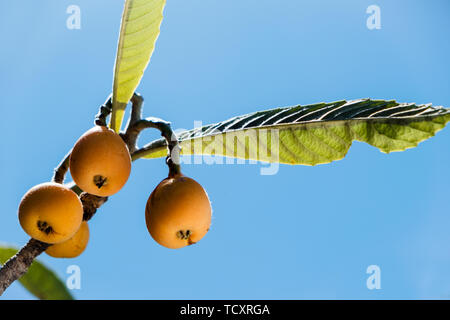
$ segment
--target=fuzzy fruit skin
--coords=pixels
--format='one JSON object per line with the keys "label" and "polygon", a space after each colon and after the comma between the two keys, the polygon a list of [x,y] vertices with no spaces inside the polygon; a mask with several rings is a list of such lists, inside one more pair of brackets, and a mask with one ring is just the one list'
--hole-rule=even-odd
{"label": "fuzzy fruit skin", "polygon": [[69,239],[65,241],[60,243],[54,244],[48,248],[45,252],[50,256],[57,258],[74,258],[78,256],[86,249],[89,239],[89,229],[87,221],[83,221],[79,229],[74,236]]}
{"label": "fuzzy fruit skin", "polygon": [[[212,211],[209,199],[207,194],[201,185],[194,180],[181,174],[174,177],[170,177],[165,179],[157,186],[148,199],[146,207],[146,222],[148,230],[154,240],[162,246],[173,249],[181,248],[197,242],[203,238],[210,228]],[[186,235],[186,230],[189,230],[189,237],[180,238],[180,230]]]}
{"label": "fuzzy fruit skin", "polygon": [[[128,179],[131,171],[131,159],[128,148],[120,136],[112,130],[104,126],[95,126],[82,135],[76,143],[71,154],[69,166],[72,177],[75,183],[84,191],[95,195],[104,197],[112,195],[116,193],[124,186]],[[102,177],[106,178],[106,183],[99,188],[96,184],[95,177]]]}
{"label": "fuzzy fruit skin", "polygon": [[48,182],[33,187],[25,194],[20,203],[18,211],[18,216],[20,224],[26,233],[33,238],[43,242],[52,244],[62,242],[72,237],[77,231],[81,224],[83,216],[83,207],[81,202],[77,195],[70,189],[60,184]]}

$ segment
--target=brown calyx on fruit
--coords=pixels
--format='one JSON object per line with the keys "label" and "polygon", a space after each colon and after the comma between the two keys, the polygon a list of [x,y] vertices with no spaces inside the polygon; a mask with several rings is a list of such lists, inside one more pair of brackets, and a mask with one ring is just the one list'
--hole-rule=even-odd
{"label": "brown calyx on fruit", "polygon": [[107,182],[107,178],[102,176],[103,175],[95,175],[93,179],[94,184],[96,185],[98,189],[102,188]]}
{"label": "brown calyx on fruit", "polygon": [[191,232],[190,230],[182,231],[184,230],[179,230],[176,234],[178,238],[182,239],[183,240],[187,240],[191,236]]}
{"label": "brown calyx on fruit", "polygon": [[179,230],[176,234],[177,238],[181,239],[182,240],[187,240],[189,246],[190,245],[197,243],[191,240],[192,232],[190,230],[182,231],[184,230]]}
{"label": "brown calyx on fruit", "polygon": [[38,220],[37,222],[37,226],[39,230],[43,232],[47,235],[53,232],[54,232],[53,229],[47,222]]}

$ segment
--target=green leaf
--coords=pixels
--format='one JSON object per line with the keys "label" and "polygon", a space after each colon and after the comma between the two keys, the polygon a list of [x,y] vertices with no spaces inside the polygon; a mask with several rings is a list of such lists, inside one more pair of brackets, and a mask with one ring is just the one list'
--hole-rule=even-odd
{"label": "green leaf", "polygon": [[124,7],[121,23],[114,73],[112,103],[111,128],[117,132],[120,131],[121,126],[125,109],[140,81],[153,53],[156,41],[160,32],[160,27],[163,17],[163,11],[166,0],[126,0]]}
{"label": "green leaf", "polygon": [[[73,300],[73,298],[63,282],[59,279],[55,273],[41,263],[35,260],[30,267],[25,275],[20,278],[19,281],[28,291],[36,297],[42,300]],[[18,251],[16,248],[0,246],[0,264],[4,264],[10,258],[15,255]]]}
{"label": "green leaf", "polygon": [[[244,159],[291,164],[314,165],[327,163],[344,158],[354,140],[365,142],[386,153],[403,150],[417,146],[419,142],[426,140],[443,128],[450,119],[450,109],[428,105],[416,105],[412,103],[399,103],[391,101],[363,99],[352,101],[341,101],[303,106],[280,108],[258,112],[236,117],[219,123],[183,132],[178,135],[183,155],[201,154],[206,155],[217,155]],[[167,153],[165,140],[159,138],[133,154],[133,159],[165,157]]]}

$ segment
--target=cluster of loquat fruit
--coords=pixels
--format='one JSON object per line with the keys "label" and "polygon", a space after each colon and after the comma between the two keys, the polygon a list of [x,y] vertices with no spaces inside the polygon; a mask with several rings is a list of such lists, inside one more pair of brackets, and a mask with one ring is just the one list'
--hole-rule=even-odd
{"label": "cluster of loquat fruit", "polygon": [[[50,245],[45,252],[52,257],[71,258],[79,256],[85,249],[89,240],[89,229],[87,221],[83,221],[83,204],[76,193],[62,184],[54,182],[46,182],[33,187],[24,195],[19,205],[18,214],[20,224],[26,233],[33,238]],[[208,232],[211,222],[212,209],[207,194],[201,185],[192,179],[179,173],[170,175],[156,187],[149,197],[145,210],[146,224],[149,232],[155,241],[164,247],[176,249],[198,242]],[[118,192],[126,183],[131,171],[131,157],[127,146],[120,136],[108,127],[96,125],[81,136],[74,146],[70,156],[69,167],[74,182],[85,192],[102,197],[108,197]]]}

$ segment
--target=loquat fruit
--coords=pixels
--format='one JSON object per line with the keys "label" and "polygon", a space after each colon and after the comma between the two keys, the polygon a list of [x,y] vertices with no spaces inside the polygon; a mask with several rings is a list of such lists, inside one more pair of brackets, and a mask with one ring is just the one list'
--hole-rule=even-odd
{"label": "loquat fruit", "polygon": [[77,195],[70,189],[60,184],[48,182],[33,187],[24,195],[20,203],[18,211],[18,216],[20,224],[26,233],[33,238],[46,243],[58,243],[66,240],[72,237],[77,231],[81,224],[83,216],[83,207],[81,202]]}
{"label": "loquat fruit", "polygon": [[87,246],[89,239],[89,229],[87,221],[83,221],[79,229],[74,236],[67,240],[53,245],[46,249],[46,253],[51,256],[57,258],[74,258],[80,255],[84,251]]}
{"label": "loquat fruit", "polygon": [[70,158],[69,166],[72,177],[75,183],[84,191],[91,194],[104,197],[112,195],[118,192],[125,184],[129,177],[131,169],[131,159],[128,148],[120,136],[112,130],[104,126],[95,126],[82,135],[76,143],[72,151]]}
{"label": "loquat fruit", "polygon": [[146,222],[148,230],[154,240],[161,245],[165,247],[175,249],[187,246],[195,243],[202,239],[208,231],[211,223],[212,210],[208,196],[202,186],[194,180],[179,173],[173,177],[169,177],[163,180],[155,189],[151,194],[147,202],[146,209]]}

